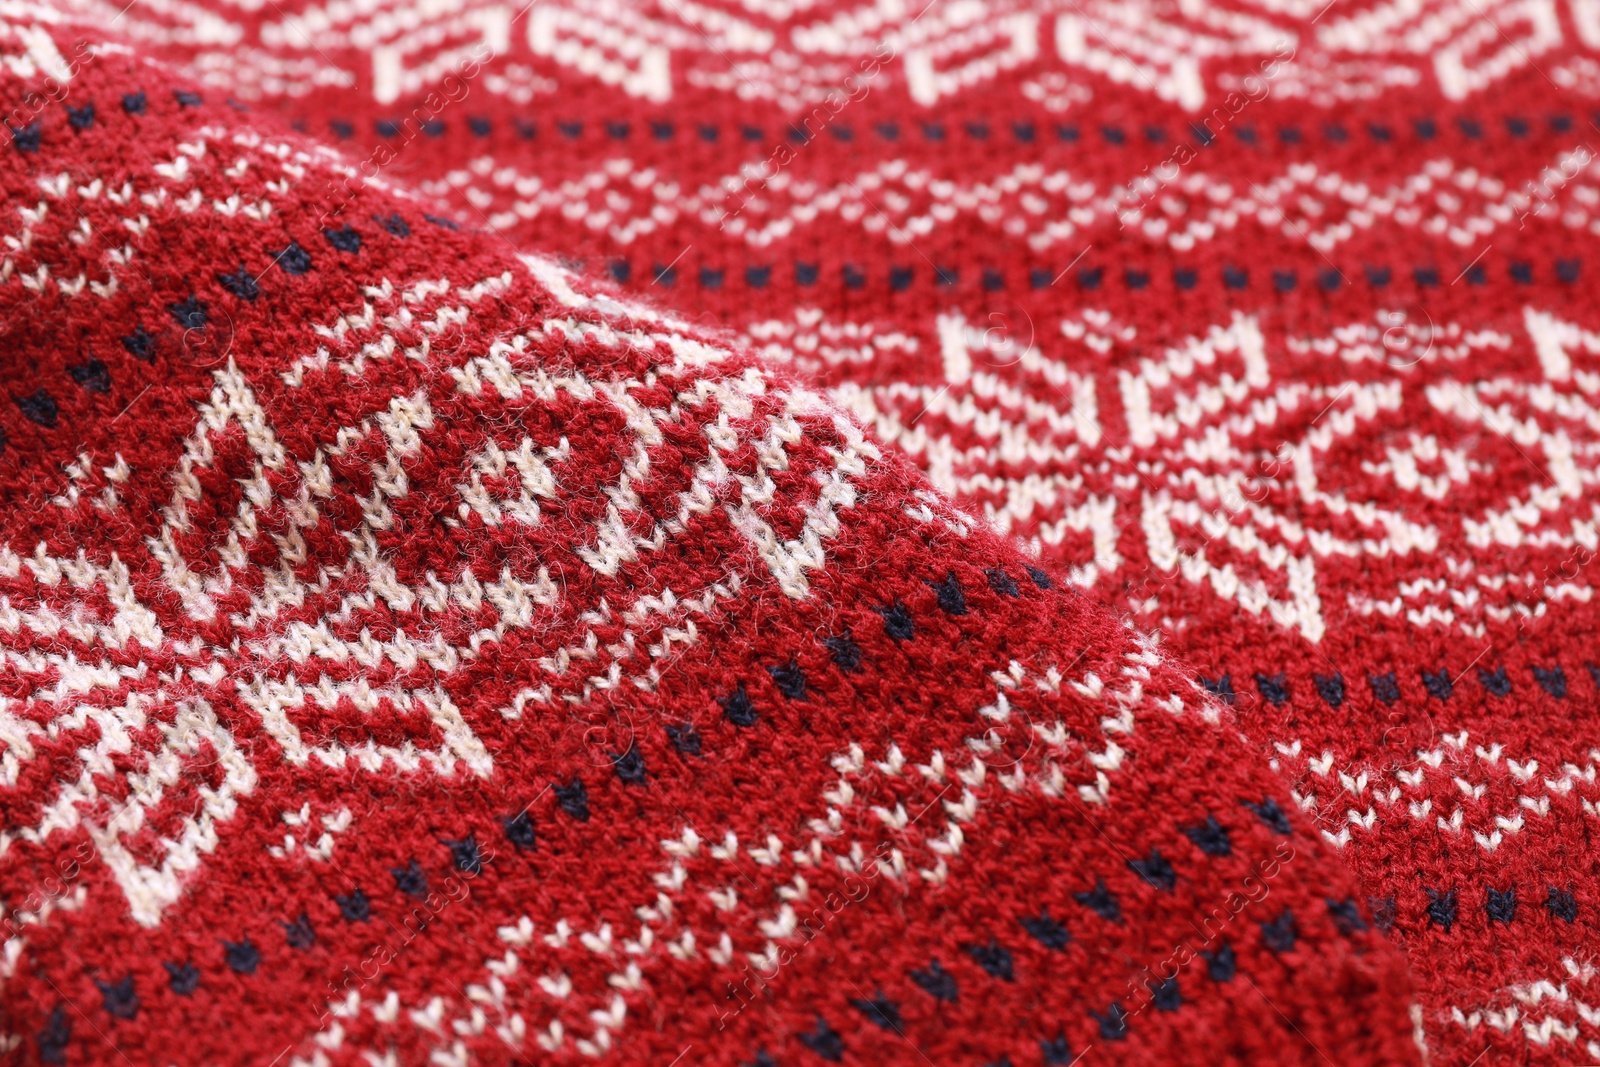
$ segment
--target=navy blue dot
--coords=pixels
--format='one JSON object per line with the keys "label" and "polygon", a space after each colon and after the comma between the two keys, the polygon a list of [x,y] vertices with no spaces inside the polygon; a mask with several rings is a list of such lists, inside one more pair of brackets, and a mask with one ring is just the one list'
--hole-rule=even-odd
{"label": "navy blue dot", "polygon": [[323,230],[324,237],[339,251],[349,253],[359,252],[361,245],[360,235],[348,224],[338,229],[328,228]]}
{"label": "navy blue dot", "polygon": [[1072,940],[1070,932],[1046,912],[1042,911],[1037,917],[1025,917],[1019,920],[1021,924],[1031,937],[1047,948],[1058,951],[1063,950]]}
{"label": "navy blue dot", "polygon": [[33,393],[22,397],[14,398],[14,402],[28,420],[45,428],[54,428],[57,424],[59,411],[56,402],[47,390],[40,388]]}
{"label": "navy blue dot", "polygon": [[979,965],[986,973],[1000,980],[1009,982],[1014,980],[1013,959],[1010,952],[998,943],[994,938],[985,945],[965,945],[965,950]]}
{"label": "navy blue dot", "polygon": [[885,632],[892,639],[898,642],[911,639],[915,634],[914,622],[906,606],[897,599],[893,604],[886,606],[876,606],[872,610],[883,617]]}
{"label": "navy blue dot", "polygon": [[451,853],[452,862],[456,869],[470,875],[482,874],[483,864],[480,848],[474,834],[468,834],[465,838],[458,840],[444,839],[443,843]]}
{"label": "navy blue dot", "polygon": [[958,988],[954,977],[936,960],[932,960],[926,969],[914,969],[909,973],[912,981],[936,1000],[954,1003],[958,998]]}
{"label": "navy blue dot", "polygon": [[888,1030],[903,1035],[903,1021],[897,1005],[880,992],[870,999],[852,998],[850,1002],[870,1022],[881,1029]]}
{"label": "navy blue dot", "polygon": [[386,216],[374,216],[375,220],[389,233],[398,238],[407,238],[411,232],[410,227],[398,213],[391,213]]}
{"label": "navy blue dot", "polygon": [[1056,1037],[1048,1039],[1041,1039],[1040,1044],[1043,1061],[1046,1067],[1069,1067],[1076,1062],[1077,1057],[1074,1056],[1071,1047],[1063,1033],[1059,1033]]}
{"label": "navy blue dot", "polygon": [[1201,955],[1206,959],[1208,975],[1212,980],[1220,983],[1232,981],[1236,973],[1236,959],[1234,951],[1228,943],[1224,942],[1215,953],[1202,951]]}
{"label": "navy blue dot", "polygon": [[744,685],[740,684],[729,696],[719,699],[719,703],[722,707],[726,718],[735,726],[746,728],[756,725],[759,716],[748,697]]}
{"label": "navy blue dot", "polygon": [[694,757],[701,756],[703,749],[703,745],[701,737],[689,722],[678,724],[665,724],[665,730],[669,739],[675,750],[684,755]]}
{"label": "navy blue dot", "polygon": [[502,818],[502,825],[507,837],[515,847],[522,851],[533,851],[537,845],[537,837],[534,825],[529,813],[525,810],[512,816]]}
{"label": "navy blue dot", "polygon": [[1159,889],[1170,891],[1175,887],[1176,875],[1171,865],[1160,853],[1158,849],[1153,849],[1147,859],[1129,859],[1126,864],[1147,883]]}
{"label": "navy blue dot", "polygon": [[1119,903],[1106,886],[1103,880],[1097,879],[1094,888],[1086,892],[1073,894],[1075,901],[1111,922],[1120,923],[1122,919]]}
{"label": "navy blue dot", "polygon": [[850,631],[847,627],[840,635],[824,637],[823,642],[828,649],[835,664],[845,673],[853,673],[859,671],[862,661],[862,651],[853,638]]}
{"label": "navy blue dot", "polygon": [[1259,673],[1255,674],[1255,681],[1263,697],[1274,705],[1283,705],[1288,699],[1289,693],[1284,674],[1280,673],[1270,676]]}
{"label": "navy blue dot", "polygon": [[1298,932],[1293,913],[1286,910],[1275,919],[1261,922],[1264,943],[1275,953],[1282,953],[1292,950],[1298,939]]}
{"label": "navy blue dot", "polygon": [[120,338],[123,347],[135,358],[145,363],[153,362],[154,356],[154,338],[140,325],[133,334]]}
{"label": "navy blue dot", "polygon": [[72,365],[67,368],[70,376],[74,381],[88,392],[100,394],[108,393],[111,388],[111,379],[106,365],[98,359],[90,359],[83,363]]}
{"label": "navy blue dot", "polygon": [[260,962],[259,952],[248,937],[238,943],[224,941],[225,959],[230,969],[239,974],[247,976],[252,975],[256,972]]}
{"label": "navy blue dot", "polygon": [[169,988],[176,994],[182,996],[188,996],[198,987],[200,975],[197,969],[188,962],[180,963],[164,962],[163,966],[169,974]]}
{"label": "navy blue dot", "polygon": [[300,275],[304,274],[312,269],[312,264],[309,254],[295,241],[291,241],[288,247],[275,255],[276,263],[287,273],[291,275]]}
{"label": "navy blue dot", "polygon": [[1275,832],[1281,834],[1291,834],[1292,827],[1282,809],[1272,797],[1266,797],[1258,804],[1248,801],[1243,802],[1244,806],[1253,812],[1261,821]]}
{"label": "navy blue dot", "polygon": [[1503,665],[1492,671],[1479,667],[1477,672],[1480,682],[1491,695],[1501,697],[1508,695],[1511,689],[1511,684],[1505,667]]}
{"label": "navy blue dot", "polygon": [[1125,1039],[1128,1033],[1127,1012],[1120,1004],[1113,1002],[1104,1014],[1091,1011],[1090,1013],[1097,1021],[1101,1038],[1107,1040],[1120,1041]]}
{"label": "navy blue dot", "polygon": [[426,876],[418,861],[413,858],[408,863],[406,867],[390,868],[390,872],[396,883],[396,887],[401,893],[418,900],[425,900],[428,895],[428,884]]}
{"label": "navy blue dot", "polygon": [[1332,707],[1340,707],[1344,700],[1345,688],[1342,673],[1336,671],[1331,675],[1313,674],[1313,680],[1316,688],[1322,699]]}
{"label": "navy blue dot", "polygon": [[950,570],[942,581],[926,581],[935,592],[938,605],[945,613],[954,616],[962,616],[967,614],[967,607],[962,587],[954,572]]}
{"label": "navy blue dot", "polygon": [[303,951],[312,947],[315,943],[315,933],[311,925],[308,915],[303,911],[294,922],[283,922],[287,944],[292,948]]}
{"label": "navy blue dot", "polygon": [[60,1065],[67,1063],[66,1050],[71,1038],[71,1023],[62,1005],[57,1005],[48,1017],[44,1029],[37,1034],[37,1041],[40,1060],[45,1064]]}
{"label": "navy blue dot", "polygon": [[22,127],[8,127],[13,137],[15,145],[18,151],[26,153],[37,153],[41,143],[41,128],[40,121],[36,120]]}
{"label": "navy blue dot", "polygon": [[1003,568],[996,566],[985,571],[991,589],[1003,596],[1010,598],[1015,598],[1019,596],[1020,592],[1015,582]]}
{"label": "navy blue dot", "polygon": [[239,298],[248,301],[254,301],[260,294],[260,290],[255,278],[242,262],[234,274],[219,274],[218,279],[225,288]]}
{"label": "navy blue dot", "polygon": [[356,888],[348,895],[335,895],[335,899],[345,920],[351,922],[366,922],[370,917],[370,901],[360,888]]}
{"label": "navy blue dot", "polygon": [[612,762],[614,771],[619,779],[630,784],[642,784],[648,779],[642,753],[635,741],[622,753],[610,752],[606,753]]}
{"label": "navy blue dot", "polygon": [[1517,903],[1515,887],[1502,891],[1489,887],[1486,891],[1486,913],[1490,922],[1509,924],[1515,920]]}
{"label": "navy blue dot", "polygon": [[780,693],[789,700],[802,701],[807,699],[807,687],[805,674],[795,660],[791,659],[787,664],[769,666],[767,669]]}
{"label": "navy blue dot", "polygon": [[1231,854],[1231,842],[1227,833],[1214,816],[1208,816],[1202,824],[1183,828],[1183,832],[1206,856],[1223,857]]}
{"label": "navy blue dot", "polygon": [[1444,929],[1447,934],[1458,919],[1457,891],[1453,890],[1442,892],[1431,889],[1425,889],[1430,901],[1427,907],[1427,913],[1431,923]]}
{"label": "navy blue dot", "polygon": [[588,822],[591,816],[586,788],[580,777],[574,776],[569,784],[554,783],[552,787],[560,807],[571,817],[580,822]]}
{"label": "navy blue dot", "polygon": [[842,1038],[827,1022],[819,1017],[813,1032],[797,1034],[800,1041],[827,1062],[838,1062],[843,1058],[844,1048]]}
{"label": "navy blue dot", "polygon": [[1358,906],[1353,899],[1347,898],[1341,901],[1332,899],[1326,899],[1330,914],[1336,926],[1347,935],[1365,930],[1367,925],[1362,917]]}
{"label": "navy blue dot", "polygon": [[102,1005],[107,1012],[115,1018],[132,1021],[137,1015],[140,1002],[134,988],[133,979],[131,975],[114,982],[103,982],[98,979],[94,980],[102,995]]}

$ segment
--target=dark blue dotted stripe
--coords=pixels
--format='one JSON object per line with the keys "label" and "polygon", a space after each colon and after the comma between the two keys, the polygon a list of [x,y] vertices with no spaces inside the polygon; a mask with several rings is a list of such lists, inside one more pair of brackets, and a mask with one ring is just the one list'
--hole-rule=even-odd
{"label": "dark blue dotted stripe", "polygon": [[[14,147],[23,153],[37,153],[41,150],[44,119],[35,119],[21,126],[5,126]],[[95,127],[100,115],[94,101],[79,106],[65,105],[68,126],[71,130],[79,132]],[[152,102],[144,89],[121,96],[118,102],[121,111],[131,117],[144,116],[149,110]],[[194,91],[173,90],[171,95],[180,110],[203,106],[204,98]]]}
{"label": "dark blue dotted stripe", "polygon": [[[905,291],[922,282],[946,290],[960,286],[964,278],[974,278],[985,293],[1003,291],[1019,280],[1034,291],[1058,287],[1094,291],[1118,284],[1129,291],[1143,291],[1156,284],[1152,271],[1130,267],[1118,272],[1098,265],[1068,269],[1037,267],[1026,271],[1025,279],[994,266],[965,271],[956,265],[925,266],[891,265],[881,279],[891,291]],[[1326,293],[1362,287],[1383,291],[1396,282],[1397,271],[1389,266],[1367,265],[1345,272],[1326,267],[1304,275],[1297,269],[1251,270],[1242,266],[1225,265],[1205,272],[1186,267],[1173,267],[1169,276],[1173,288],[1183,292],[1218,283],[1226,290],[1241,291],[1266,287],[1279,293],[1292,293],[1307,285]],[[1517,286],[1532,286],[1542,278],[1570,286],[1581,280],[1583,260],[1575,257],[1558,257],[1543,266],[1528,260],[1510,260],[1501,271],[1478,262],[1453,271],[1430,265],[1411,266],[1407,275],[1418,289],[1437,289],[1462,281],[1472,288],[1507,282]],[[689,275],[703,290],[723,290],[732,275],[751,289],[765,289],[774,282],[775,264],[755,264],[736,271],[703,265]],[[604,262],[612,280],[672,287],[685,275],[677,266],[654,262],[638,273],[631,261],[614,257]],[[793,283],[805,289],[824,283],[823,268],[816,262],[796,261],[792,268]],[[845,289],[861,290],[874,282],[863,267],[846,263],[839,268],[838,281]]]}
{"label": "dark blue dotted stripe", "polygon": [[[1455,674],[1443,666],[1435,670],[1420,669],[1417,675],[1423,692],[1415,694],[1420,699],[1434,698],[1444,702],[1451,699],[1461,678],[1470,674],[1488,695],[1495,698],[1504,698],[1513,692],[1515,685],[1507,667],[1503,665],[1495,668],[1473,667]],[[1554,664],[1547,666],[1529,666],[1528,675],[1540,691],[1555,699],[1564,700],[1569,696],[1569,680],[1564,667]],[[1274,705],[1287,705],[1295,696],[1284,672],[1255,671],[1252,677],[1262,698]],[[1347,684],[1341,670],[1326,674],[1312,673],[1313,688],[1320,699],[1331,707],[1340,707],[1348,697]],[[1375,699],[1387,705],[1393,705],[1404,697],[1396,671],[1365,675],[1367,684]],[[1231,671],[1214,678],[1200,675],[1199,680],[1203,687],[1227,704],[1237,704],[1238,698]],[[1584,667],[1596,689],[1600,691],[1600,664],[1589,662]]]}
{"label": "dark blue dotted stripe", "polygon": [[[1463,116],[1444,122],[1428,117],[1416,117],[1405,123],[1380,123],[1261,126],[1239,121],[1214,131],[1202,121],[1176,125],[1150,124],[1134,127],[1112,124],[1092,125],[978,118],[962,122],[878,122],[865,127],[836,122],[817,132],[800,123],[769,127],[746,124],[680,124],[670,121],[603,120],[599,121],[510,119],[502,127],[524,141],[544,135],[572,141],[590,134],[619,142],[641,137],[663,142],[693,137],[712,145],[728,140],[758,143],[780,138],[801,145],[823,137],[846,144],[868,137],[889,145],[914,137],[930,143],[944,143],[956,138],[981,143],[1005,140],[1026,146],[1047,143],[1123,147],[1142,143],[1155,145],[1192,141],[1204,146],[1226,138],[1251,146],[1274,142],[1291,147],[1315,141],[1336,146],[1355,142],[1390,144],[1405,140],[1426,144],[1451,135],[1473,143],[1500,136],[1519,142],[1542,132],[1559,135],[1571,132],[1580,120],[1600,126],[1600,112],[1586,118],[1559,112],[1538,118],[1516,115],[1487,120]],[[452,129],[452,120],[431,118],[419,123],[405,118],[379,118],[371,125],[378,137],[393,138],[419,131],[430,137],[442,137]],[[497,131],[496,120],[475,114],[464,119],[465,129],[474,137],[489,138]],[[340,140],[354,137],[356,126],[350,119],[331,119],[327,128]],[[306,120],[298,120],[296,128],[307,129]]]}
{"label": "dark blue dotted stripe", "polygon": [[[234,269],[213,272],[217,281],[229,295],[246,303],[253,303],[263,295],[262,283],[275,267],[291,277],[307,274],[316,268],[317,258],[295,239],[285,247],[264,248],[260,261],[237,264]],[[11,403],[27,421],[45,430],[55,430],[62,421],[61,406],[50,386],[42,386],[27,394],[11,396]],[[90,357],[66,367],[67,378],[86,393],[96,395],[112,393],[114,380],[111,368],[99,358]],[[213,322],[211,305],[194,293],[184,299],[167,304],[164,311],[183,332],[206,330]],[[123,349],[137,361],[151,365],[165,348],[159,335],[137,322],[131,332],[118,338]],[[348,222],[322,229],[323,239],[335,252],[352,256],[360,253],[363,242],[362,230]],[[401,240],[410,236],[413,230],[399,213],[372,217],[379,230]],[[422,217],[431,224],[454,231],[462,228],[452,220],[426,214]],[[0,454],[4,454],[9,438],[4,428],[0,426]],[[200,99],[195,94],[179,92],[177,98],[190,100],[193,107]]]}

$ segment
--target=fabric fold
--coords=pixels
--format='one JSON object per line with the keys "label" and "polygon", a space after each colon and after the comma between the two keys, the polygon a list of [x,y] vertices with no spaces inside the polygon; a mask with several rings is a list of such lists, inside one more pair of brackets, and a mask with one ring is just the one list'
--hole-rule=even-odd
{"label": "fabric fold", "polygon": [[[98,30],[34,9],[6,16],[0,86],[20,117],[0,158],[7,206],[0,303],[5,332],[0,737],[1,1045],[20,1063],[742,1063],[1418,1063],[1409,979],[1346,869],[1221,703],[1160,649],[932,488],[924,474],[806,382],[710,330],[608,291],[445,210],[397,180],[350,185],[350,158],[261,118]],[[351,190],[329,214],[328,186]]]}

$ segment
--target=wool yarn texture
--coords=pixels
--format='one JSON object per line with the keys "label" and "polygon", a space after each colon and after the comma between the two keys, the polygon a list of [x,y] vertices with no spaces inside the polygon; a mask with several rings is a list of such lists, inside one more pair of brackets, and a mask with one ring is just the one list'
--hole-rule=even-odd
{"label": "wool yarn texture", "polygon": [[1600,255],[1600,10],[1589,0],[723,2],[18,3],[0,14],[0,1062],[32,1065],[931,1064],[935,1067],[1125,1064],[1567,1064],[1600,1060],[1600,876],[1590,844],[1600,801],[1600,650],[1592,564],[1600,546]]}

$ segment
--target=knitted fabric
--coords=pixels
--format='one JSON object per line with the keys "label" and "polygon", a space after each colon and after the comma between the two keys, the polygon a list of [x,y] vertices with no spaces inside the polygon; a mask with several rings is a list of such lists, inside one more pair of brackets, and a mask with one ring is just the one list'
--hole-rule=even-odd
{"label": "knitted fabric", "polygon": [[883,6],[540,3],[530,7],[29,7],[6,14],[5,455],[0,789],[1,1043],[19,1062],[648,1063],[1558,1063],[1600,1056],[1594,982],[1597,639],[1592,601],[1600,341],[1590,329],[1596,16],[1587,4]]}

